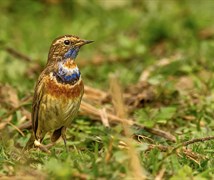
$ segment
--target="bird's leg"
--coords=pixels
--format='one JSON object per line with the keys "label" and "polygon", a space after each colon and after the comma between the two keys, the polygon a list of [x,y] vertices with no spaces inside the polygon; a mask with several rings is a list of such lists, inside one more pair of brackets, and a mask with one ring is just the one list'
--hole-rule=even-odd
{"label": "bird's leg", "polygon": [[68,152],[68,149],[66,141],[66,127],[64,126],[61,130],[61,135],[64,142],[65,148],[66,148],[66,152]]}
{"label": "bird's leg", "polygon": [[50,152],[45,145],[41,144],[41,140],[39,139],[34,141],[34,145],[37,147],[42,151],[50,154]]}

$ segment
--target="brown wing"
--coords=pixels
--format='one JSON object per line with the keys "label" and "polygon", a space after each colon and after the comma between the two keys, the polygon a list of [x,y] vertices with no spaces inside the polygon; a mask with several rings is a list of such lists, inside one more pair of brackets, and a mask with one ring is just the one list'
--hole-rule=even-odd
{"label": "brown wing", "polygon": [[50,75],[48,74],[56,68],[56,65],[52,64],[51,64],[45,68],[39,77],[38,81],[36,85],[34,95],[32,107],[32,126],[35,137],[37,140],[36,134],[38,126],[39,116],[39,112],[40,104],[44,94],[44,80],[45,76]]}
{"label": "brown wing", "polygon": [[44,91],[43,93],[44,85],[42,75],[43,77],[42,73],[39,79],[35,88],[34,96],[33,100],[32,111],[32,125],[34,134],[36,139],[37,139],[36,137],[36,133],[38,126],[38,121],[40,104],[41,101],[44,93]]}

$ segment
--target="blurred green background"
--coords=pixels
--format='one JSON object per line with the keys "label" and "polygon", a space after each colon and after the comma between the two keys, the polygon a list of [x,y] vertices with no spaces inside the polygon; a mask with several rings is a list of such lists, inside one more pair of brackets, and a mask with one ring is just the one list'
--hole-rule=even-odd
{"label": "blurred green background", "polygon": [[[213,119],[214,115],[214,80],[213,76],[214,66],[213,60],[214,54],[214,1],[210,0],[80,0],[0,0],[0,81],[3,85],[8,84],[15,88],[20,98],[33,94],[33,88],[40,72],[44,68],[51,43],[56,37],[66,34],[72,34],[95,42],[86,47],[82,48],[77,58],[77,63],[80,67],[84,83],[92,87],[108,91],[109,87],[109,73],[119,73],[119,78],[123,89],[137,83],[143,72],[153,69],[145,81],[153,85],[158,95],[154,106],[150,103],[147,108],[137,109],[133,113],[136,120],[146,126],[160,128],[173,133],[178,139],[177,143],[193,138],[213,135],[214,125]],[[77,137],[71,146],[75,148],[70,155],[63,152],[63,144],[55,148],[51,157],[44,153],[36,151],[24,155],[11,148],[11,141],[24,145],[28,138],[14,135],[10,139],[10,144],[6,145],[0,142],[0,173],[7,176],[16,175],[27,163],[28,169],[23,175],[46,177],[44,172],[54,178],[65,178],[69,179],[73,177],[86,179],[120,179],[126,177],[130,172],[126,154],[115,145],[113,149],[113,154],[108,163],[103,160],[111,142],[110,135],[114,134],[115,138],[119,141],[121,137],[118,132],[118,127],[112,127],[113,133],[105,130],[101,124],[94,124],[79,118],[70,133]],[[208,179],[213,178],[214,171],[213,164],[214,142],[210,142],[191,146],[192,151],[202,158],[192,160],[183,154],[179,156],[173,155],[165,159],[165,154],[158,149],[154,149],[149,152],[145,151],[146,146],[142,145],[138,148],[140,160],[150,179],[157,177],[160,171],[164,169],[164,178],[176,179],[190,177],[190,179]],[[155,141],[154,144],[172,145],[170,143],[146,134]],[[13,115],[13,124],[19,124],[20,112],[16,111]],[[11,112],[1,106],[0,115]],[[14,51],[24,55],[26,60],[14,55]],[[101,136],[102,142],[92,139],[96,136]],[[159,65],[165,58],[167,65]],[[76,177],[74,173],[86,175]],[[32,174],[30,168],[35,169]]]}
{"label": "blurred green background", "polygon": [[[80,0],[76,1],[72,0],[8,0],[0,2],[0,20],[1,24],[0,31],[1,48],[0,81],[11,83],[21,90],[32,87],[35,77],[30,80],[25,76],[26,69],[30,68],[31,62],[28,63],[18,60],[2,50],[5,46],[13,48],[29,57],[41,65],[45,65],[49,48],[52,40],[61,35],[68,34],[74,34],[86,39],[93,39],[95,43],[83,49],[79,56],[78,61],[84,60],[89,63],[81,68],[86,82],[96,87],[96,83],[105,84],[108,72],[120,71],[123,83],[127,84],[136,82],[141,72],[149,65],[156,62],[162,57],[168,56],[179,53],[185,60],[186,64],[191,64],[190,72],[198,69],[198,63],[213,69],[211,61],[213,54],[212,48],[213,46],[213,11],[214,3],[210,0],[204,2],[191,0],[164,0],[164,2],[157,0],[108,0]],[[102,66],[90,66],[90,61],[94,59],[101,60],[107,63],[102,63]],[[108,63],[110,58],[116,61],[113,63]],[[173,69],[175,74],[181,69]],[[22,82],[25,77],[26,83]],[[202,58],[205,53],[206,56]]]}

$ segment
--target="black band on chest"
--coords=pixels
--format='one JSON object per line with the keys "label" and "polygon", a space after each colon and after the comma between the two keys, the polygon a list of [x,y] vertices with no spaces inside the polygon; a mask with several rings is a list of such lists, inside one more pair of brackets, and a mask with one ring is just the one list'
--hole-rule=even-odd
{"label": "black band on chest", "polygon": [[80,77],[80,73],[78,74],[74,73],[76,74],[67,75],[63,75],[63,76],[55,72],[54,71],[53,76],[56,77],[57,82],[63,84],[68,84],[73,85],[78,81]]}

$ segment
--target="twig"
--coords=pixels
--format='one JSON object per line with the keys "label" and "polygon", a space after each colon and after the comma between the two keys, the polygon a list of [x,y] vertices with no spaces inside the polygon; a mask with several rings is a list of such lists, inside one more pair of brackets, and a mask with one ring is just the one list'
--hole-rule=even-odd
{"label": "twig", "polygon": [[[180,156],[178,155],[181,153],[182,153],[188,158],[192,160],[198,164],[199,164],[199,161],[198,160],[205,158],[202,155],[195,153],[188,149],[182,148],[181,151],[175,151],[176,155]],[[173,148],[172,146],[167,146],[159,145],[149,144],[148,147],[149,148],[145,151],[149,151],[155,148],[156,148],[163,152],[171,152]],[[163,162],[162,160],[162,164],[163,166]],[[165,157],[164,160],[166,157],[165,155]]]}
{"label": "twig", "polygon": [[181,146],[187,146],[194,143],[207,141],[212,140],[214,140],[214,136],[210,136],[208,137],[200,138],[196,138],[182,143]]}
{"label": "twig", "polygon": [[137,126],[143,129],[152,134],[156,135],[160,137],[162,137],[170,141],[175,142],[176,142],[176,137],[168,132],[164,131],[159,129],[146,127],[140,124],[138,124],[136,123]]}
{"label": "twig", "polygon": [[106,109],[104,108],[102,109],[100,109],[100,115],[102,122],[105,127],[110,127],[109,124],[108,117],[107,116]]}
{"label": "twig", "polygon": [[[190,149],[183,148],[179,151],[175,151],[175,152],[177,156],[181,156],[180,153],[183,153],[185,156],[198,164],[200,164],[199,160],[203,159],[205,158],[201,155],[191,151]],[[161,151],[164,152],[166,152],[167,154],[168,156],[168,153],[167,152],[171,152],[174,147],[172,146],[168,146],[152,144],[148,144],[148,148],[145,150],[146,152],[156,148]],[[124,149],[125,147],[127,150],[127,144],[125,142],[121,142],[119,147]],[[163,159],[161,165],[163,166],[164,164],[163,163]],[[140,141],[136,141],[141,143],[143,142]],[[166,157],[166,155],[164,158],[165,161]]]}
{"label": "twig", "polygon": [[155,148],[159,149],[161,151],[166,152],[173,147],[161,145],[149,144],[148,149],[145,151],[149,151]]}
{"label": "twig", "polygon": [[27,122],[21,124],[17,127],[21,130],[24,129],[30,129],[32,126],[32,122],[31,121],[27,121]]}
{"label": "twig", "polygon": [[182,152],[185,156],[193,161],[199,165],[200,165],[200,161],[198,160],[203,159],[205,158],[200,155],[195,153],[190,150],[183,148],[182,147]]}
{"label": "twig", "polygon": [[[149,142],[150,143],[154,143],[154,140],[146,136],[136,134],[136,135],[133,136],[133,138],[137,139],[140,143],[141,142],[143,138],[144,142],[145,140]],[[135,138],[135,137],[136,137],[137,138]]]}
{"label": "twig", "polygon": [[23,137],[25,136],[23,132],[16,126],[10,122],[8,122],[6,123],[10,125],[17,130]]}
{"label": "twig", "polygon": [[174,147],[168,155],[170,155],[175,151],[181,147],[186,146],[187,146],[194,143],[207,141],[212,140],[214,140],[214,136],[208,136],[210,137],[198,138],[197,138],[183,142]]}
{"label": "twig", "polygon": [[[80,114],[85,115],[86,115],[92,118],[92,120],[100,120],[98,121],[102,120],[100,118],[100,113],[99,109],[84,101],[81,102],[80,110]],[[127,124],[132,125],[135,123],[132,120],[124,119],[118,117],[118,116],[108,113],[107,112],[107,117],[110,123],[118,123],[118,122],[122,123],[124,120]]]}
{"label": "twig", "polygon": [[11,123],[12,117],[12,116],[11,114],[8,118],[7,116],[7,120],[5,120],[5,121],[0,123],[0,130],[3,129],[8,123],[10,125],[16,130],[24,137],[25,135],[24,134],[18,127]]}
{"label": "twig", "polygon": [[31,58],[20,52],[19,52],[16,50],[12,48],[8,47],[6,47],[5,50],[10,54],[17,58],[21,59],[27,62],[31,62],[32,60],[32,58]]}
{"label": "twig", "polygon": [[[107,117],[109,121],[110,124],[118,123],[122,123],[124,122],[129,125],[132,126],[134,126],[138,128],[143,129],[148,132],[157,136],[163,137],[164,138],[170,141],[175,142],[176,140],[175,136],[174,136],[168,132],[164,131],[154,128],[149,128],[137,123],[131,119],[127,119],[119,118],[118,116],[111,114],[107,112]],[[80,109],[80,114],[90,116],[92,120],[96,120],[100,121],[100,114],[99,109],[84,101],[82,101]]]}
{"label": "twig", "polygon": [[99,89],[96,89],[86,85],[84,87],[84,94],[83,99],[88,100],[91,102],[92,101],[98,103],[100,103],[108,99],[109,95],[109,94]]}
{"label": "twig", "polygon": [[[180,148],[184,146],[187,146],[194,143],[207,141],[212,140],[214,140],[214,136],[208,136],[210,137],[198,138],[197,138],[183,142],[174,147],[170,150],[168,152],[163,159],[161,163],[161,167],[163,164],[165,159],[171,155],[175,152]],[[191,153],[191,156],[186,150],[186,152],[189,156],[190,157],[192,158],[193,157]]]}

